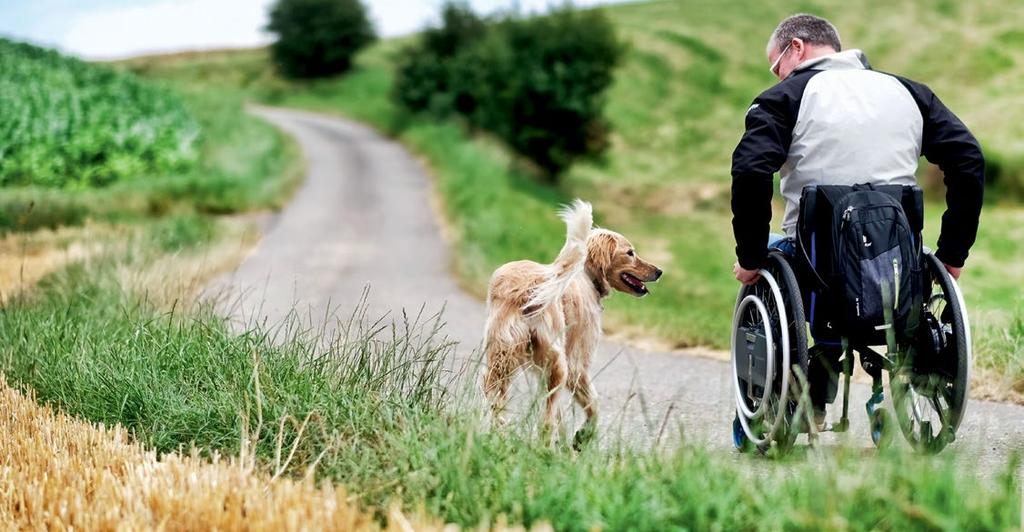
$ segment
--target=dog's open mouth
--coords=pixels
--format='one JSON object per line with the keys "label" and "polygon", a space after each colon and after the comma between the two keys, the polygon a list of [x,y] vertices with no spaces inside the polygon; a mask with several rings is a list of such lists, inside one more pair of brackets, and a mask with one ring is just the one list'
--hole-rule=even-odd
{"label": "dog's open mouth", "polygon": [[621,273],[621,280],[635,292],[640,295],[645,295],[649,292],[643,281],[636,277],[628,273]]}

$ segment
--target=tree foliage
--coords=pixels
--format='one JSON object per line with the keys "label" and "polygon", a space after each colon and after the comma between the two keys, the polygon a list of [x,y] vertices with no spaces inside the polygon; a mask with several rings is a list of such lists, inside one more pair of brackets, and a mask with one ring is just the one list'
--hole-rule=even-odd
{"label": "tree foliage", "polygon": [[441,26],[427,30],[417,43],[403,51],[399,58],[393,98],[408,109],[444,117],[455,113],[464,117],[473,125],[497,135],[516,151],[532,160],[550,176],[557,176],[578,159],[597,156],[607,148],[609,128],[603,117],[606,90],[613,80],[613,72],[621,57],[623,48],[611,24],[600,11],[580,11],[567,6],[543,17],[522,18],[513,16],[490,22],[482,20],[463,4],[447,4],[443,9]]}
{"label": "tree foliage", "polygon": [[364,5],[358,0],[278,0],[271,10],[268,30],[278,36],[271,48],[273,59],[282,73],[292,78],[313,78],[337,75],[345,72],[351,68],[353,59],[357,52],[375,40],[375,34]]}

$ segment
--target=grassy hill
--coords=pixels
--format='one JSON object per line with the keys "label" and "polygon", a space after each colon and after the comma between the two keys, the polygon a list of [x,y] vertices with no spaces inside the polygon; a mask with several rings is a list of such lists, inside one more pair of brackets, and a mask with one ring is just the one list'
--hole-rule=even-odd
{"label": "grassy hill", "polygon": [[[608,99],[607,114],[614,129],[612,147],[604,163],[575,166],[559,188],[549,188],[521,169],[501,146],[487,137],[468,138],[461,126],[405,116],[389,100],[393,53],[403,42],[385,40],[361,55],[357,71],[339,79],[293,85],[272,73],[263,50],[143,58],[127,64],[138,72],[195,86],[233,86],[264,102],[343,114],[370,123],[394,135],[425,157],[435,174],[456,239],[456,269],[467,289],[482,295],[490,272],[502,262],[525,257],[548,261],[561,246],[562,231],[553,206],[576,195],[594,201],[598,223],[630,236],[640,253],[667,271],[647,299],[615,297],[607,304],[608,327],[624,335],[657,335],[668,347],[710,346],[725,349],[736,286],[730,275],[734,259],[729,207],[730,157],[743,129],[743,115],[752,98],[773,83],[763,49],[778,20],[800,10],[828,16],[838,27],[846,47],[863,49],[876,69],[900,73],[928,84],[971,127],[983,144],[998,181],[990,188],[980,234],[962,282],[975,325],[982,368],[991,368],[997,396],[1011,389],[1024,393],[1021,322],[1024,270],[1017,262],[1024,243],[1024,211],[1011,200],[1024,181],[1024,35],[1014,21],[1024,20],[1024,4],[1009,1],[974,3],[928,0],[902,3],[825,0],[814,2],[753,1],[718,3],[695,0],[616,5],[606,9],[630,47]],[[943,193],[935,169],[922,165],[921,178],[929,187],[927,242],[935,243]]]}

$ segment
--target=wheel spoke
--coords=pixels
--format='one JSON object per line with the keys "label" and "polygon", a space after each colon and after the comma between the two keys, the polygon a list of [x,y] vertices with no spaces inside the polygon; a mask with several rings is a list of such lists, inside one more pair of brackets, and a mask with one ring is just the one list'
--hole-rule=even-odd
{"label": "wheel spoke", "polygon": [[911,396],[911,404],[914,417],[919,424],[922,420],[923,415],[920,406],[921,396],[911,389],[909,392]]}
{"label": "wheel spoke", "polygon": [[950,410],[947,404],[945,407],[941,404],[944,399],[944,394],[940,392],[931,398],[932,405],[935,409],[935,411],[938,415],[940,423],[940,429],[947,424],[949,417],[948,415]]}

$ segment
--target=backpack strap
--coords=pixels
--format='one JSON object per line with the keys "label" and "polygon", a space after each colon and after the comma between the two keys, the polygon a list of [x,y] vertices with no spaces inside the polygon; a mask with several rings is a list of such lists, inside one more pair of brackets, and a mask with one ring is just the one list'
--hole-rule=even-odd
{"label": "backpack strap", "polygon": [[[818,289],[828,289],[828,284],[818,271],[818,266],[812,258],[814,254],[812,248],[816,243],[812,241],[821,226],[822,213],[819,209],[819,200],[820,192],[818,186],[811,185],[803,188],[801,195],[796,235],[797,239],[797,247],[803,260],[805,270],[809,272],[818,285]],[[821,202],[823,207],[825,202]]]}

